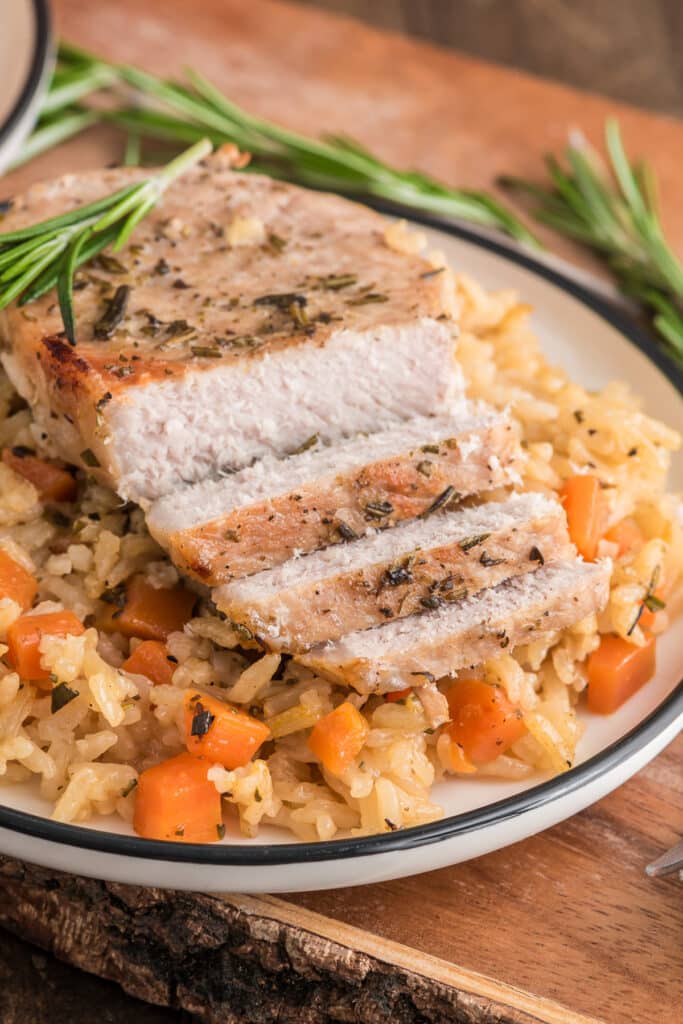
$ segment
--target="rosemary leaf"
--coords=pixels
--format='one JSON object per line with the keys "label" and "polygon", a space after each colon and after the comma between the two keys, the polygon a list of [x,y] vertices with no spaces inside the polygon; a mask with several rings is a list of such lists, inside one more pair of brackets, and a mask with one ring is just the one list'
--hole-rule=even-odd
{"label": "rosemary leaf", "polygon": [[609,164],[606,168],[588,144],[571,143],[566,152],[567,167],[550,155],[546,161],[551,183],[549,187],[508,177],[499,180],[502,186],[531,200],[533,213],[537,220],[591,248],[605,262],[623,293],[641,303],[650,315],[652,324],[666,350],[674,361],[683,367],[683,265],[666,242],[658,210],[656,181],[651,168],[645,162],[631,162],[625,152],[617,121],[608,120],[604,134]]}
{"label": "rosemary leaf", "polygon": [[[73,278],[75,270],[79,265],[113,243],[115,250],[123,245],[139,222],[156,204],[168,185],[187,169],[207,155],[213,146],[209,140],[203,138],[147,179],[63,214],[16,231],[0,234],[0,310],[17,298],[22,305],[33,300],[56,284],[60,309],[66,333],[71,345],[76,343],[76,328],[73,304]],[[112,315],[113,330],[123,315],[128,286],[122,286],[118,291],[119,301]],[[99,336],[109,337],[110,321],[103,318]]]}
{"label": "rosemary leaf", "polygon": [[250,114],[232,102],[200,72],[189,69],[183,82],[164,80],[131,65],[111,65],[64,43],[60,49],[60,59],[64,65],[80,69],[84,74],[105,68],[114,73],[119,84],[131,88],[138,94],[132,107],[104,112],[104,118],[140,135],[170,141],[192,142],[199,138],[208,138],[216,145],[230,141],[253,156],[250,169],[314,187],[381,199],[403,209],[420,210],[471,221],[500,230],[533,247],[538,247],[538,242],[530,231],[514,213],[493,197],[483,193],[452,188],[415,171],[400,171],[383,162],[359,144],[349,139],[335,136],[314,139]]}
{"label": "rosemary leaf", "polygon": [[92,228],[87,228],[76,236],[65,253],[60,267],[58,271],[57,286],[58,299],[66,336],[71,345],[76,345],[75,332],[75,317],[73,305],[73,276],[81,253],[92,232]]}

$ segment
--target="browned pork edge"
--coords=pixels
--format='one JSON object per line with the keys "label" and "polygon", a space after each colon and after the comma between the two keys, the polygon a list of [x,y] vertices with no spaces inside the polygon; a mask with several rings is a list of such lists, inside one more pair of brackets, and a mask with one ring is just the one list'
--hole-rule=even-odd
{"label": "browned pork edge", "polygon": [[[568,537],[565,515],[560,505],[545,501],[540,495],[528,495],[502,504],[492,503],[463,511],[437,515],[424,522],[409,524],[341,548],[330,549],[267,572],[217,588],[213,596],[218,607],[233,622],[243,625],[270,649],[299,653],[319,644],[396,619],[462,600],[506,579],[538,569],[543,563],[569,558],[576,552]],[[317,563],[313,574],[306,575],[306,563]],[[352,557],[360,548],[369,548],[361,559]],[[298,582],[292,573],[300,566],[304,575]],[[329,555],[337,555],[329,566]]]}
{"label": "browned pork edge", "polygon": [[510,652],[519,645],[541,640],[603,608],[608,599],[612,562],[608,559],[594,564],[575,559],[539,569],[486,590],[463,602],[349,635],[333,643],[321,644],[297,660],[332,681],[353,687],[361,693],[390,692],[452,675],[460,669],[474,667],[504,651]]}
{"label": "browned pork edge", "polygon": [[[455,491],[456,500],[510,483],[519,458],[519,444],[508,416],[499,416],[458,437],[445,437],[436,445],[423,446],[341,473],[327,472],[287,493],[229,510],[224,515],[190,528],[167,532],[153,505],[148,521],[151,532],[167,548],[174,563],[182,572],[211,587],[282,564],[296,553],[303,554],[364,534],[368,529],[388,527],[420,515],[443,495]],[[174,497],[161,499],[158,506],[172,506]],[[197,488],[197,507],[201,507],[203,484]],[[243,472],[245,480],[251,475],[249,468]]]}

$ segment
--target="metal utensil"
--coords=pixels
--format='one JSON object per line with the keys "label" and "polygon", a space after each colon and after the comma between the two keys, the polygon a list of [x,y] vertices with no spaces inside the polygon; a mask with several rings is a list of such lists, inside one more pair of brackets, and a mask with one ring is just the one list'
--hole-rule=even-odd
{"label": "metal utensil", "polygon": [[654,861],[646,866],[646,874],[653,878],[667,875],[679,871],[683,872],[683,839],[677,843],[677,844]]}

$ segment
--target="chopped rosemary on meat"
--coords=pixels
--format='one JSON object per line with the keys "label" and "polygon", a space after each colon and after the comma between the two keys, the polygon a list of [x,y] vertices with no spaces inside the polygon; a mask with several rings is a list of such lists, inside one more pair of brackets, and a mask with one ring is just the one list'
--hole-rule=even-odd
{"label": "chopped rosemary on meat", "polygon": [[287,244],[286,240],[282,238],[272,231],[268,236],[267,242],[268,248],[278,255],[280,253],[285,249]]}
{"label": "chopped rosemary on meat", "polygon": [[333,275],[319,279],[319,285],[322,289],[331,290],[340,290],[357,284],[358,279],[356,274],[350,273],[345,274]]}
{"label": "chopped rosemary on meat", "polygon": [[382,579],[382,585],[394,587],[412,582],[413,578],[409,565],[399,565],[401,566],[391,567],[384,572]]}
{"label": "chopped rosemary on meat", "polygon": [[96,267],[108,273],[116,275],[122,275],[128,273],[128,268],[120,261],[116,257],[103,253],[99,253],[91,262]]}
{"label": "chopped rosemary on meat", "polygon": [[93,330],[95,338],[99,340],[105,340],[111,337],[124,318],[130,296],[130,285],[120,285],[107,305],[102,315],[95,324]]}
{"label": "chopped rosemary on meat", "polygon": [[472,536],[460,542],[459,546],[463,552],[467,552],[485,541],[490,535],[490,533],[483,533],[483,534]]}
{"label": "chopped rosemary on meat", "polygon": [[319,436],[317,433],[312,435],[290,454],[295,455],[301,454],[315,446],[319,443]]}
{"label": "chopped rosemary on meat", "polygon": [[352,306],[359,306],[374,303],[383,303],[388,301],[388,297],[386,294],[373,292],[369,292],[365,294],[352,299],[347,299],[347,305]]}
{"label": "chopped rosemary on meat", "polygon": [[529,561],[537,561],[542,567],[545,563],[545,560],[543,554],[537,546],[533,546],[530,551],[529,556]]}
{"label": "chopped rosemary on meat", "polygon": [[427,460],[423,460],[417,464],[416,468],[419,473],[427,477],[431,476],[433,465],[431,461]]}
{"label": "chopped rosemary on meat", "polygon": [[137,787],[138,783],[138,779],[134,778],[127,784],[121,792],[121,797],[126,798]]}
{"label": "chopped rosemary on meat", "polygon": [[85,465],[89,467],[96,468],[100,467],[100,463],[96,455],[90,448],[87,448],[80,453],[80,456]]}
{"label": "chopped rosemary on meat", "polygon": [[190,324],[184,319],[177,319],[166,325],[164,333],[167,340],[172,341],[186,340],[197,333],[197,328]]}
{"label": "chopped rosemary on meat", "polygon": [[498,566],[496,565],[504,564],[505,559],[501,558],[495,558],[490,556],[484,551],[480,557],[479,561],[482,566],[487,567]]}
{"label": "chopped rosemary on meat", "polygon": [[420,518],[424,518],[439,510],[446,508],[449,504],[459,500],[461,496],[451,484],[420,514]]}
{"label": "chopped rosemary on meat", "polygon": [[[76,269],[100,254],[112,244],[115,251],[123,246],[137,225],[152,209],[170,183],[186,170],[211,152],[211,142],[201,139],[155,174],[92,203],[81,206],[64,214],[18,230],[0,235],[0,310],[16,299],[22,305],[31,302],[56,286],[59,305],[67,339],[72,345],[76,344],[76,329],[73,299],[73,282]],[[125,305],[128,293],[117,289],[118,305]],[[109,330],[109,320],[105,319],[101,326],[102,333]],[[109,333],[98,334],[96,325],[96,337],[110,337]],[[119,308],[116,304],[112,310],[112,317]]]}
{"label": "chopped rosemary on meat", "polygon": [[301,307],[306,306],[307,302],[306,296],[299,293],[291,292],[273,293],[265,294],[256,298],[253,302],[253,306],[270,306],[289,311],[292,305],[297,305]]}
{"label": "chopped rosemary on meat", "polygon": [[191,346],[191,353],[195,356],[205,358],[222,358],[222,351],[218,348],[206,346]]}
{"label": "chopped rosemary on meat", "polygon": [[365,513],[368,518],[383,518],[392,514],[394,509],[391,503],[387,501],[368,502],[364,508]]}
{"label": "chopped rosemary on meat", "polygon": [[358,535],[347,523],[342,520],[336,520],[336,528],[343,539],[349,541],[358,539]]}

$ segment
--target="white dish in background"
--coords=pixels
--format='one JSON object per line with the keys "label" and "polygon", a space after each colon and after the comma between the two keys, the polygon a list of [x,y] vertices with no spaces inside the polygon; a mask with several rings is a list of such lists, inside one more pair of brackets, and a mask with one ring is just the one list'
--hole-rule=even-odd
{"label": "white dish in background", "polygon": [[[88,828],[58,824],[48,819],[49,807],[31,787],[1,787],[0,852],[57,869],[115,881],[192,890],[266,892],[314,890],[375,882],[435,869],[490,852],[534,834],[578,812],[620,785],[652,759],[683,728],[683,621],[681,617],[658,643],[657,675],[615,714],[604,718],[581,712],[587,730],[579,746],[578,765],[560,777],[513,783],[499,780],[449,781],[434,787],[433,796],[446,810],[440,822],[378,836],[310,844],[294,842],[275,829],[263,830],[255,840],[232,834],[221,843],[203,846],[138,839],[121,821],[108,820]],[[615,378],[629,381],[643,399],[645,409],[675,427],[683,424],[683,374],[671,368],[651,343],[642,339],[635,328],[622,324],[610,308],[579,285],[513,249],[458,228],[430,231],[430,243],[445,252],[453,267],[465,269],[487,288],[513,288],[534,307],[533,323],[547,355],[586,387],[596,388]],[[670,486],[683,490],[683,457],[674,458]]]}
{"label": "white dish in background", "polygon": [[4,171],[16,157],[24,140],[31,130],[36,119],[51,69],[50,20],[47,0],[5,0],[0,6],[0,174]]}

